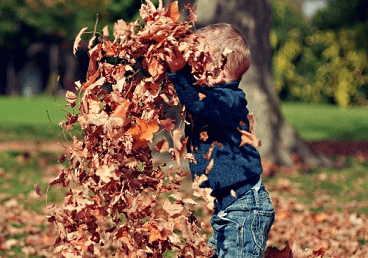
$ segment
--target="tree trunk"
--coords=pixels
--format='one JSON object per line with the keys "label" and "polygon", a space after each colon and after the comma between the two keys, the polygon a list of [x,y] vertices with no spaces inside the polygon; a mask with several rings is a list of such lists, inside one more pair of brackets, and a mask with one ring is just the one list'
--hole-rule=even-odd
{"label": "tree trunk", "polygon": [[223,22],[232,24],[239,29],[245,38],[250,48],[252,57],[252,63],[250,68],[244,76],[240,86],[246,94],[249,110],[254,113],[256,119],[255,132],[257,136],[262,142],[262,146],[258,149],[263,157],[276,163],[282,166],[288,166],[293,165],[293,153],[300,157],[302,161],[313,166],[327,166],[331,165],[331,161],[327,158],[316,154],[310,149],[309,145],[302,140],[297,133],[284,118],[280,109],[280,103],[274,87],[271,72],[271,57],[272,53],[269,41],[269,32],[271,28],[271,8],[269,0],[229,0],[225,1],[221,0],[196,0],[198,20],[197,26],[200,27],[215,23]]}

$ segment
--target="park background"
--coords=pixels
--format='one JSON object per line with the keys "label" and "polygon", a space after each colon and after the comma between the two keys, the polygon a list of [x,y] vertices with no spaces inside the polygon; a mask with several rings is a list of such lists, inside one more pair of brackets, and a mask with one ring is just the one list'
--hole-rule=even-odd
{"label": "park background", "polygon": [[[328,156],[333,164],[328,167],[311,167],[295,158],[293,166],[281,166],[274,162],[264,162],[265,174],[264,180],[272,194],[277,213],[276,223],[271,233],[269,244],[282,249],[288,241],[294,252],[307,254],[310,250],[334,257],[358,257],[368,250],[368,230],[367,225],[368,197],[368,106],[368,4],[361,0],[307,1],[295,0],[271,0],[272,25],[267,44],[272,48],[272,73],[274,86],[281,104],[282,114],[313,151]],[[62,0],[3,0],[0,4],[0,226],[0,257],[52,257],[51,247],[55,238],[55,232],[44,216],[45,194],[48,183],[57,176],[63,166],[58,160],[71,138],[57,124],[65,118],[65,94],[67,90],[74,91],[74,81],[84,81],[88,63],[87,49],[89,36],[86,36],[75,56],[72,51],[73,42],[81,27],[88,27],[93,32],[98,12],[97,32],[108,24],[111,30],[118,19],[129,21],[137,19],[141,1],[121,0],[66,1]],[[48,193],[48,203],[59,202],[63,197],[63,189],[52,187]],[[210,216],[207,212],[199,211],[197,215],[205,220]],[[34,184],[39,185],[44,196],[36,195]]]}

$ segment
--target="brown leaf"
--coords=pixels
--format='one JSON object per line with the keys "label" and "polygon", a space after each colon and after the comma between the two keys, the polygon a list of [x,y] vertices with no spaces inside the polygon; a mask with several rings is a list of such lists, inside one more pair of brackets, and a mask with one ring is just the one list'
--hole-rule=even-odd
{"label": "brown leaf", "polygon": [[251,114],[248,114],[249,126],[249,132],[253,132],[255,120],[254,118],[254,114],[253,113],[249,113]]}
{"label": "brown leaf", "polygon": [[88,27],[84,27],[84,29],[83,27],[77,35],[74,42],[73,47],[73,54],[75,55],[78,48],[81,40],[81,36]]}
{"label": "brown leaf", "polygon": [[174,130],[175,126],[175,120],[171,118],[167,118],[163,120],[160,120],[160,125],[167,131],[172,132],[170,131]]}
{"label": "brown leaf", "polygon": [[239,147],[241,147],[247,144],[248,144],[256,148],[257,147],[261,146],[261,141],[254,135],[247,131],[243,130],[240,130],[238,127],[238,130],[241,134],[241,142]]}
{"label": "brown leaf", "polygon": [[42,192],[38,184],[36,184],[38,183],[34,184],[35,192],[36,190],[37,195],[42,196],[43,196],[42,193]]}
{"label": "brown leaf", "polygon": [[161,153],[168,152],[170,148],[169,145],[169,143],[165,137],[163,137],[163,139],[161,141],[157,142],[154,148]]}
{"label": "brown leaf", "polygon": [[205,141],[203,142],[207,141],[208,137],[208,135],[207,131],[202,131],[200,134],[200,140]]}
{"label": "brown leaf", "polygon": [[111,117],[119,117],[125,119],[127,116],[128,111],[129,113],[129,108],[132,103],[129,101],[124,99],[114,111],[111,115]]}
{"label": "brown leaf", "polygon": [[177,214],[181,214],[179,213],[183,210],[183,206],[179,204],[173,203],[173,204],[167,199],[166,199],[163,204],[163,209],[168,213],[169,217],[172,217]]}
{"label": "brown leaf", "polygon": [[173,3],[172,1],[168,7],[168,10],[166,11],[165,16],[171,18],[174,22],[178,22],[178,21],[180,17],[178,2],[179,1],[174,1]]}

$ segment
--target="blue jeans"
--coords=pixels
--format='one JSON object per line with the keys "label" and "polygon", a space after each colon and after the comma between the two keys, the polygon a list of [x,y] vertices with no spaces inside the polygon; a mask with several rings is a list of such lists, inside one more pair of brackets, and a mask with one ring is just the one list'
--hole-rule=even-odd
{"label": "blue jeans", "polygon": [[229,258],[262,257],[264,256],[269,231],[274,222],[275,212],[269,194],[263,185],[257,190],[251,189],[233,203],[223,210],[215,212],[211,220],[211,224],[213,228],[213,234],[209,241],[209,246],[213,245],[217,254],[213,257]]}

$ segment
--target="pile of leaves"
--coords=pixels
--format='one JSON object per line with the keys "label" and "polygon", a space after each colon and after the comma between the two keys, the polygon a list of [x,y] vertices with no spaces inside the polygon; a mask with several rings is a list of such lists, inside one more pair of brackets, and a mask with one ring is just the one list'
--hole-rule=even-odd
{"label": "pile of leaves", "polygon": [[[76,83],[79,96],[71,92],[67,92],[67,100],[70,106],[79,108],[79,113],[67,113],[67,120],[59,124],[69,132],[76,123],[80,124],[83,132],[83,140],[73,136],[73,143],[66,155],[61,156],[61,163],[69,159],[69,165],[51,183],[71,187],[61,206],[53,206],[48,221],[54,223],[58,231],[58,237],[54,245],[54,252],[63,257],[110,257],[114,255],[118,257],[160,257],[168,253],[173,253],[180,257],[209,257],[213,253],[207,245],[206,235],[202,234],[203,223],[198,222],[192,209],[196,202],[190,198],[183,198],[177,193],[181,180],[187,175],[182,171],[168,168],[168,172],[164,174],[162,166],[154,167],[149,146],[155,136],[162,131],[168,131],[172,138],[172,147],[164,136],[154,147],[157,152],[169,152],[178,163],[185,154],[186,139],[182,127],[176,127],[173,118],[165,118],[164,106],[176,106],[179,101],[172,84],[167,76],[167,65],[166,60],[179,50],[183,55],[198,83],[204,85],[210,85],[221,69],[225,57],[215,63],[211,58],[203,39],[189,31],[196,19],[195,11],[190,4],[186,6],[188,12],[187,21],[178,22],[179,16],[178,5],[175,1],[165,10],[161,1],[157,9],[150,0],[139,9],[143,25],[138,21],[129,24],[120,19],[114,25],[114,42],[110,41],[107,28],[102,31],[99,43],[89,51],[90,59],[86,83]],[[198,195],[209,196],[210,191],[198,188],[199,182],[194,183]],[[83,28],[77,37],[74,45],[76,50],[84,32],[88,28]],[[186,154],[186,158],[193,160],[192,156]],[[90,42],[96,40],[94,35]]]}

